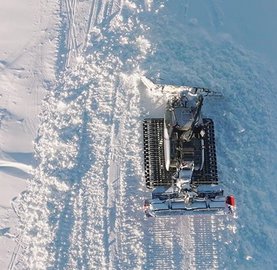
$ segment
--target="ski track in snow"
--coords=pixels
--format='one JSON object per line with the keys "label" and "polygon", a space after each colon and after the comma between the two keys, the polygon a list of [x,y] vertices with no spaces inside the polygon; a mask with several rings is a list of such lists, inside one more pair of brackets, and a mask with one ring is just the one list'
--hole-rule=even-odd
{"label": "ski track in snow", "polygon": [[[155,12],[158,8],[150,1],[104,1],[96,0],[88,1],[66,0],[60,5],[63,16],[61,32],[65,32],[65,48],[60,50],[60,54],[64,53],[65,65],[60,67],[62,73],[56,88],[52,90],[44,101],[40,127],[35,147],[39,164],[26,192],[22,194],[21,203],[17,209],[24,228],[20,243],[24,248],[17,264],[17,268],[44,269],[208,269],[220,269],[223,265],[219,258],[220,244],[225,241],[223,232],[226,228],[224,217],[216,216],[169,217],[152,219],[144,219],[142,208],[143,197],[150,194],[144,188],[141,124],[143,116],[147,114],[143,104],[144,90],[139,82],[141,64],[151,49],[151,45],[143,33],[149,28],[140,22],[144,12]],[[15,268],[13,261],[11,269]]]}

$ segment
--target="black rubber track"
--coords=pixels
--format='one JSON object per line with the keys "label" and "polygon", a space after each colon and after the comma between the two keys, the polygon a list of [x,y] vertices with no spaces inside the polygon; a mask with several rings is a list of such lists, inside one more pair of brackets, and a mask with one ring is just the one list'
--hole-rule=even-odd
{"label": "black rubber track", "polygon": [[[163,140],[163,136],[164,122],[163,118],[150,118],[144,120],[143,125],[144,154],[145,178],[146,186],[150,188],[157,186],[170,186],[172,183],[172,174],[176,171],[174,170],[167,172],[165,166]],[[200,184],[218,184],[216,153],[214,129],[214,125],[212,119],[205,118],[204,121],[205,136],[204,140],[205,152],[204,150],[205,159],[203,169],[200,171],[194,171],[192,178],[192,184],[197,186]],[[200,154],[195,152],[195,157]]]}

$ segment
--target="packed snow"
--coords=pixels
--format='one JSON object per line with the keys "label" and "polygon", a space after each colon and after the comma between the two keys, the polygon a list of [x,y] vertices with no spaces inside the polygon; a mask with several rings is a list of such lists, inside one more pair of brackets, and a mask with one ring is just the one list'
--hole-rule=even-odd
{"label": "packed snow", "polygon": [[[276,156],[276,75],[277,67],[276,4],[274,0],[241,2],[237,0],[230,2],[218,0],[205,1],[195,0],[89,0],[41,1],[0,0],[1,43],[0,58],[0,147],[0,269],[227,269],[274,269],[277,262],[275,254],[277,222],[274,200],[277,196],[275,164]],[[222,93],[223,97],[205,99],[204,113],[215,121],[219,176],[229,194],[234,194],[237,200],[237,213],[235,217],[215,215],[157,217],[153,219],[145,218],[142,207],[143,199],[150,195],[144,184],[142,122],[145,117],[161,117],[166,96],[159,92],[151,91],[140,81],[143,75],[157,83],[206,87]]]}

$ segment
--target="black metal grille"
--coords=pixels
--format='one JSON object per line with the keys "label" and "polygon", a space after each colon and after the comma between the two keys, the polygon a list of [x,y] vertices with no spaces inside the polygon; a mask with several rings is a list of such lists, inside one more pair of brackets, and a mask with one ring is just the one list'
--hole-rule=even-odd
{"label": "black metal grille", "polygon": [[[172,175],[175,171],[174,168],[168,172],[165,168],[163,137],[164,122],[163,118],[152,118],[148,119],[145,119],[143,123],[144,154],[145,178],[146,186],[150,188],[156,186],[170,186],[172,183]],[[192,178],[192,184],[196,186],[200,184],[217,184],[218,180],[216,156],[215,142],[214,129],[214,125],[211,119],[207,118],[203,119],[205,132],[204,145],[205,149],[204,154],[205,157],[203,169],[198,171],[194,171]],[[195,159],[201,159],[201,152],[195,149],[194,156]]]}

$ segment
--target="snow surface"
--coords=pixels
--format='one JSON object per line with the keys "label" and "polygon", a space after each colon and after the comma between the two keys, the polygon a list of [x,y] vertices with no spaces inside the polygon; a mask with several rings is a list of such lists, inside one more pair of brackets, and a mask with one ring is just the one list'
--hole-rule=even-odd
{"label": "snow surface", "polygon": [[0,76],[1,80],[0,95],[0,217],[0,269],[13,269],[16,265],[21,244],[20,245],[19,221],[15,207],[18,203],[19,194],[27,189],[26,180],[31,178],[33,172],[32,167],[36,165],[34,156],[33,141],[37,135],[38,123],[38,116],[41,109],[41,103],[46,91],[55,81],[55,72],[54,67],[57,53],[56,46],[58,39],[57,24],[59,19],[55,13],[58,9],[54,1],[41,1],[29,0],[25,1],[15,0],[1,0],[0,19]]}
{"label": "snow surface", "polygon": [[[277,67],[276,4],[274,0],[261,1],[177,0],[172,1],[140,0],[96,0],[34,1],[0,0],[1,43],[0,58],[1,83],[0,94],[0,172],[1,176],[0,207],[0,269],[274,269],[277,262],[275,254],[277,222],[274,201],[276,197],[276,112],[276,73]],[[216,215],[146,219],[143,214],[142,202],[149,194],[143,182],[142,118],[161,116],[165,98],[161,93],[148,91],[140,79],[143,74],[158,83],[208,87],[223,94],[224,98],[206,100],[204,113],[215,120],[220,177],[228,192],[236,195],[238,208],[237,219]]]}

